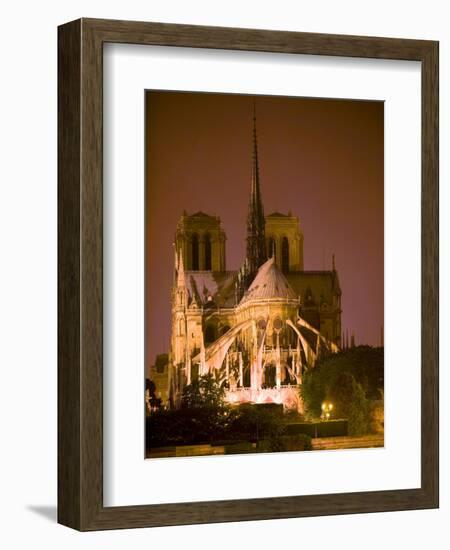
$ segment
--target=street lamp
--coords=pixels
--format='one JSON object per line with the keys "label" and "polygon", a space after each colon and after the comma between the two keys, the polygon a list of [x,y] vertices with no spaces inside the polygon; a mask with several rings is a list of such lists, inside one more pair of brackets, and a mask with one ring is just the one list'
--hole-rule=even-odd
{"label": "street lamp", "polygon": [[323,402],[321,406],[322,412],[321,419],[324,420],[329,420],[331,416],[333,408],[333,404],[330,402]]}

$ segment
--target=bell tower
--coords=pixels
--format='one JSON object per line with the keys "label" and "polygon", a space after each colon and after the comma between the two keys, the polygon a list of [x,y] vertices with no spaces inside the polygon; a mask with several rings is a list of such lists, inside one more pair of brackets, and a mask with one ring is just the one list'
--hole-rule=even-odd
{"label": "bell tower", "polygon": [[226,267],[225,248],[226,236],[221,224],[220,218],[216,216],[211,216],[200,211],[194,214],[189,215],[185,212],[178,222],[175,238],[175,247],[183,259],[185,271],[225,271]]}
{"label": "bell tower", "polygon": [[298,217],[294,216],[289,212],[285,214],[279,212],[275,212],[266,216],[266,223],[265,227],[268,256],[273,256],[278,267],[285,273],[303,271],[304,267],[303,262],[303,248],[304,238],[300,226]]}

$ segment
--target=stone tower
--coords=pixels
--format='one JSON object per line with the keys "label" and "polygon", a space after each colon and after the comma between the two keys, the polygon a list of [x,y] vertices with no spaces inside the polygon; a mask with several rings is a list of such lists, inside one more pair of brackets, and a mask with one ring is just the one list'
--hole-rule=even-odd
{"label": "stone tower", "polygon": [[184,269],[188,271],[226,271],[225,245],[226,237],[221,225],[220,217],[207,215],[201,211],[191,215],[184,213],[177,225],[175,240],[175,248],[182,257],[184,264]]}
{"label": "stone tower", "polygon": [[284,273],[299,271],[303,271],[304,267],[303,262],[303,234],[299,227],[299,220],[297,216],[293,216],[291,212],[284,214],[278,212],[274,212],[266,217],[265,224],[265,229],[267,248],[267,255],[274,258],[277,266]]}

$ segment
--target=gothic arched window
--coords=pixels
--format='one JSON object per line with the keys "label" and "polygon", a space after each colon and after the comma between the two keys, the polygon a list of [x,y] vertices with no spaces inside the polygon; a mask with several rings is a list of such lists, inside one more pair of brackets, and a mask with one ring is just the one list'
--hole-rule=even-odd
{"label": "gothic arched window", "polygon": [[276,386],[276,366],[272,363],[268,365],[267,364],[264,370],[264,383],[265,387],[270,388],[272,388]]}
{"label": "gothic arched window", "polygon": [[197,234],[196,233],[192,235],[192,270],[199,270],[199,239]]}
{"label": "gothic arched window", "polygon": [[205,262],[204,269],[207,270],[211,270],[212,268],[212,256],[211,239],[209,234],[207,234],[204,239],[205,253]]}
{"label": "gothic arched window", "polygon": [[205,331],[205,335],[204,340],[205,338],[205,344],[209,344],[215,341],[215,327],[212,325],[207,325]]}
{"label": "gothic arched window", "polygon": [[268,240],[268,243],[267,248],[268,246],[267,252],[267,256],[268,258],[272,258],[273,257],[276,261],[276,243],[274,238],[272,237],[271,236]]}
{"label": "gothic arched window", "polygon": [[289,243],[287,237],[283,237],[282,241],[281,252],[281,263],[282,271],[285,273],[289,272]]}

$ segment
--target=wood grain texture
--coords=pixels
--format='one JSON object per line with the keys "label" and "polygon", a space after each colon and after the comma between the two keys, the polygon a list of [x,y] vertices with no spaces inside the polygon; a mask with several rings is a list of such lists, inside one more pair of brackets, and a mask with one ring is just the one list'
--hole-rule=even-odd
{"label": "wood grain texture", "polygon": [[82,506],[79,479],[81,449],[79,437],[81,425],[80,380],[80,258],[81,245],[80,232],[80,214],[81,152],[80,143],[81,123],[80,119],[81,107],[80,87],[81,81],[81,21],[76,22],[59,28],[58,37],[58,522],[80,528],[80,511]]}
{"label": "wood grain texture", "polygon": [[[88,530],[235,521],[432,508],[438,506],[438,121],[438,43],[430,41],[317,34],[89,19],[82,19],[59,27],[58,108],[58,232],[59,319],[58,327],[58,522],[80,530]],[[102,310],[103,244],[102,185],[102,49],[105,42],[142,44],[204,48],[421,61],[422,65],[422,481],[420,489],[287,497],[103,508],[103,469]]]}
{"label": "wood grain texture", "polygon": [[433,43],[428,49],[422,63],[422,252],[422,366],[421,370],[422,396],[421,422],[422,426],[422,448],[421,453],[422,487],[437,506],[439,498],[439,184],[439,52],[438,43]]}

